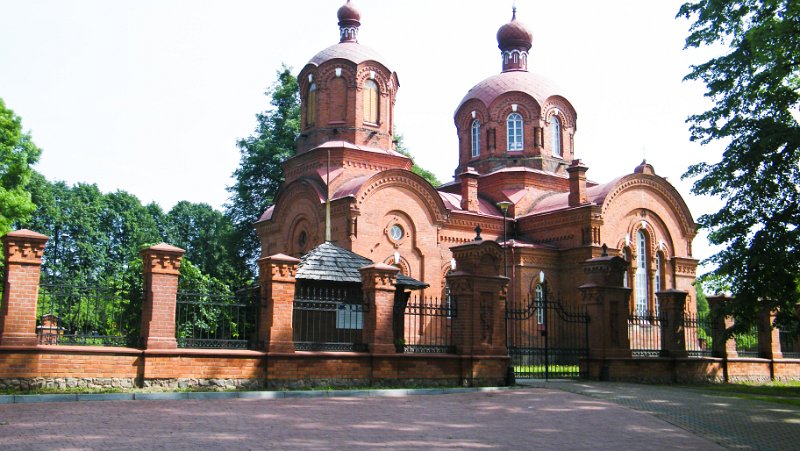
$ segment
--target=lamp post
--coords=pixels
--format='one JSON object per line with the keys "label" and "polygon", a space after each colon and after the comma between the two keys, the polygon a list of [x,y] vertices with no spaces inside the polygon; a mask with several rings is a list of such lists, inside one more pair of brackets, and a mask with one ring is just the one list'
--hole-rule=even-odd
{"label": "lamp post", "polygon": [[506,256],[507,238],[507,212],[512,203],[508,201],[501,201],[496,204],[501,211],[503,215],[503,244],[504,250],[503,254],[504,272],[504,276],[508,278],[507,260]]}

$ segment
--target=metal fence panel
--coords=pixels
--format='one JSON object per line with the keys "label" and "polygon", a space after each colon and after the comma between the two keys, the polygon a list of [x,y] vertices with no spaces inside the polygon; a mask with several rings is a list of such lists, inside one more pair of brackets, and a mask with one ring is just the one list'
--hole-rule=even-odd
{"label": "metal fence panel", "polygon": [[457,312],[455,307],[456,303],[453,297],[449,303],[445,300],[416,298],[404,304],[398,302],[394,311],[396,328],[395,337],[404,337],[395,343],[398,351],[408,353],[455,353],[455,348],[452,341],[452,321]]}
{"label": "metal fence panel", "polygon": [[363,352],[367,350],[367,346],[363,341],[364,316],[367,311],[367,307],[359,290],[349,289],[306,287],[298,286],[293,305],[293,329],[295,349],[303,351],[344,351]]}
{"label": "metal fence panel", "polygon": [[652,315],[630,314],[628,320],[628,333],[633,357],[658,357],[662,355],[662,327],[665,323],[665,319],[659,315]]}
{"label": "metal fence panel", "polygon": [[259,286],[239,290],[232,294],[209,293],[186,291],[179,291],[177,295],[176,316],[176,339],[180,348],[256,349],[257,329],[259,307]]}

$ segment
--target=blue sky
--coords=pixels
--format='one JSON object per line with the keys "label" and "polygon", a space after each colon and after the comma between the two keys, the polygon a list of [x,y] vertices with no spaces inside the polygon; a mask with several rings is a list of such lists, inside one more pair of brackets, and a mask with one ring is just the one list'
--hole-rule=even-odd
{"label": "blue sky", "polygon": [[[103,191],[126,190],[146,202],[155,201],[167,210],[178,201],[206,202],[219,209],[229,197],[225,189],[240,157],[235,142],[253,132],[256,113],[265,109],[269,99],[262,94],[284,62],[297,72],[318,51],[338,41],[336,11],[343,1],[180,1],[0,0],[4,18],[0,33],[0,96],[23,120],[43,154],[36,168],[51,180],[97,183]],[[684,195],[695,217],[715,209],[720,202],[689,195],[690,182],[679,180],[690,163],[718,160],[721,146],[702,147],[690,141],[685,118],[708,107],[701,85],[681,82],[691,64],[706,61],[713,50],[682,50],[689,22],[674,18],[681,1],[563,1],[517,0],[518,18],[532,30],[534,39],[529,68],[560,84],[577,110],[576,156],[589,166],[588,178],[601,182],[631,171],[644,157]],[[457,161],[457,141],[452,114],[465,93],[479,81],[500,71],[500,57],[495,37],[497,29],[511,18],[511,1],[354,0],[363,15],[359,43],[375,48],[400,78],[395,114],[396,126],[420,166],[433,170],[442,181],[451,180]],[[711,251],[702,236],[695,241],[695,256],[706,257]]]}

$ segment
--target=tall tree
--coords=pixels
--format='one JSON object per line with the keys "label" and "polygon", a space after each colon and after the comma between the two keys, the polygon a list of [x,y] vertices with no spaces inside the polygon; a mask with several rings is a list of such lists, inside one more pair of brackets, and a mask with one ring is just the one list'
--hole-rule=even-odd
{"label": "tall tree", "polygon": [[412,160],[413,165],[411,171],[423,178],[435,187],[440,185],[441,183],[435,175],[434,173],[419,166],[415,162],[411,154],[404,144],[404,138],[402,134],[395,134],[394,136],[395,150]]}
{"label": "tall tree", "polygon": [[38,160],[41,151],[33,143],[29,133],[23,133],[20,118],[10,109],[6,108],[4,101],[0,98],[0,236],[5,235],[11,228],[13,222],[26,218],[34,211],[35,207],[27,188],[32,172],[31,166]]}
{"label": "tall tree", "polygon": [[693,187],[694,194],[720,196],[725,204],[718,212],[700,216],[699,225],[708,230],[711,243],[725,247],[708,260],[717,266],[708,276],[710,282],[729,287],[737,300],[729,307],[740,319],[753,319],[761,308],[781,307],[783,317],[778,320],[786,323],[800,297],[798,293],[798,277],[800,271],[800,127],[797,120],[800,97],[800,2],[793,0],[695,0],[683,4],[677,16],[693,20],[685,47],[718,46],[725,49],[724,54],[692,67],[685,79],[703,81],[713,105],[709,110],[689,117],[692,140],[707,144],[713,141],[724,142],[727,148],[718,163],[701,163],[691,166],[684,176],[696,178]]}
{"label": "tall tree", "polygon": [[244,261],[253,262],[259,255],[259,241],[252,226],[268,206],[272,204],[277,191],[284,179],[281,164],[295,153],[295,142],[300,130],[300,103],[298,82],[291,72],[291,68],[284,65],[277,73],[277,79],[264,94],[270,97],[271,108],[256,115],[257,123],[255,133],[237,142],[240,152],[240,165],[234,172],[235,183],[227,189],[232,195],[230,201],[226,205],[226,214],[236,226],[235,245]]}

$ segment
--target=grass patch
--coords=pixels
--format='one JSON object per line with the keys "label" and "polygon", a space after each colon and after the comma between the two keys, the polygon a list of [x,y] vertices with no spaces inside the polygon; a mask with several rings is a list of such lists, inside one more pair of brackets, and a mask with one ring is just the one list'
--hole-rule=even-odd
{"label": "grass patch", "polygon": [[718,395],[776,403],[793,405],[800,407],[800,381],[792,381],[788,382],[754,383],[732,383],[697,386],[690,386],[690,388],[701,391]]}

